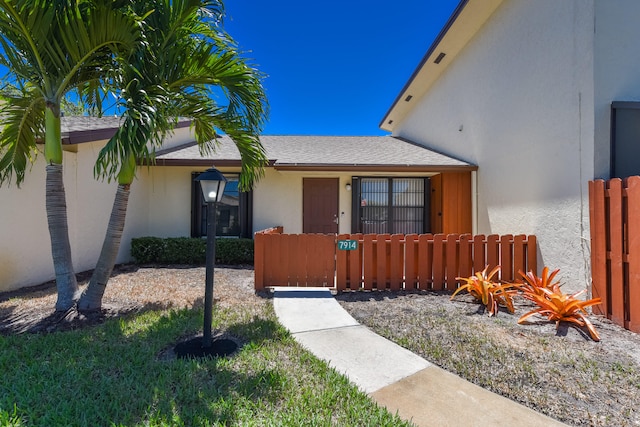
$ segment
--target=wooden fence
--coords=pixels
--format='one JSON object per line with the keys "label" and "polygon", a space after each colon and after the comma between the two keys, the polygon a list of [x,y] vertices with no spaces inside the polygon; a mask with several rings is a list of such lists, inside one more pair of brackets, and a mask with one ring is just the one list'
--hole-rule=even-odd
{"label": "wooden fence", "polygon": [[602,303],[593,308],[594,313],[605,315],[615,323],[635,332],[640,332],[640,177],[634,176],[623,180],[615,178],[608,181],[599,180],[589,181],[591,247],[592,287],[593,297],[601,297]]}
{"label": "wooden fence", "polygon": [[[497,236],[444,234],[404,235],[343,234],[339,235],[307,234],[294,235],[280,234],[281,230],[272,230],[255,234],[255,289],[260,290],[270,286],[312,286],[335,287],[337,291],[352,290],[410,290],[414,289],[431,290],[454,290],[458,285],[457,277],[467,277],[489,266],[501,265],[500,280],[513,281],[519,278],[518,271],[537,270],[536,236],[514,235]],[[353,250],[337,250],[337,242],[343,240],[357,240],[357,248]]]}

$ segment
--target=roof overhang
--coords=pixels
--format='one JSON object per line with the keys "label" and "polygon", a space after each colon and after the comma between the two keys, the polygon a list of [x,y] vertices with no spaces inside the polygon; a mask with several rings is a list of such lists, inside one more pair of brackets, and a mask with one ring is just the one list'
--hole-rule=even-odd
{"label": "roof overhang", "polygon": [[398,95],[378,126],[384,130],[393,132],[394,126],[400,122],[413,107],[418,100],[428,91],[433,84],[444,72],[457,56],[503,2],[505,0],[461,0],[451,16],[403,88]]}
{"label": "roof overhang", "polygon": [[409,173],[413,172],[430,173],[438,173],[446,171],[473,171],[477,170],[477,166],[473,165],[466,166],[436,165],[431,165],[427,166],[423,165],[360,165],[356,164],[352,165],[337,165],[315,164],[302,164],[298,165],[286,164],[274,164],[274,169],[280,171],[302,171],[325,172],[395,172]]}

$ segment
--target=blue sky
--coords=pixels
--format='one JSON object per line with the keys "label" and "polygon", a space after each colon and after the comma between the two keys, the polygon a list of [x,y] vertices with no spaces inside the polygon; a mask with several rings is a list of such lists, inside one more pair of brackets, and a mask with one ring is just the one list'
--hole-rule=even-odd
{"label": "blue sky", "polygon": [[271,109],[270,120],[265,129],[264,134],[334,135],[382,135],[387,133],[378,129],[378,124],[459,2],[459,0],[397,0],[392,2],[377,0],[329,0],[321,1],[295,0],[226,0],[225,30],[237,41],[241,50],[266,76],[265,85]]}

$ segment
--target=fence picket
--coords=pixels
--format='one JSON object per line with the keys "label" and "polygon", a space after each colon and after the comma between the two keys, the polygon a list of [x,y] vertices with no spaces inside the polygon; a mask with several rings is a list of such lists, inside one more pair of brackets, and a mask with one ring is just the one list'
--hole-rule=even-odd
{"label": "fence picket", "polygon": [[445,270],[446,278],[446,289],[450,291],[457,289],[457,278],[459,275],[459,268],[458,247],[459,235],[455,234],[449,234],[446,238],[445,258],[446,258]]}
{"label": "fence picket", "polygon": [[[337,250],[336,257],[336,289],[338,293],[346,289],[348,273],[348,257],[351,251],[343,250]],[[350,236],[347,234],[341,234],[337,236],[337,241],[350,239]]]}
{"label": "fence picket", "polygon": [[486,254],[486,237],[483,235],[476,235],[473,239],[473,268],[475,272],[479,272],[483,270],[487,265]]}
{"label": "fence picket", "polygon": [[432,244],[433,240],[433,236],[429,234],[420,235],[418,239],[418,257],[420,261],[418,265],[419,285],[419,289],[425,290],[430,289],[433,282],[432,276],[433,270],[433,248]]}
{"label": "fence picket", "polygon": [[609,181],[609,187],[607,191],[609,200],[609,235],[610,243],[608,256],[610,263],[610,272],[611,320],[618,325],[624,325],[625,318],[624,314],[624,289],[623,252],[623,212],[622,208],[623,206],[622,181],[619,179],[613,179]]}
{"label": "fence picket", "polygon": [[432,290],[445,290],[445,267],[446,257],[445,252],[446,240],[446,236],[442,234],[436,234],[433,239],[433,264],[432,262],[433,275]]}
{"label": "fence picket", "polygon": [[418,235],[414,234],[405,235],[405,271],[404,286],[406,290],[412,290],[418,288],[418,268],[419,262],[417,246]]}
{"label": "fence picket", "polygon": [[464,234],[459,236],[459,277],[468,277],[472,275],[472,269],[473,261],[472,254],[471,235],[467,234]]}
{"label": "fence picket", "polygon": [[626,181],[627,193],[627,219],[628,223],[627,228],[627,259],[628,263],[627,292],[628,298],[626,302],[628,317],[627,328],[632,331],[640,332],[640,176],[628,177]]}
{"label": "fence picket", "polygon": [[376,242],[376,257],[377,267],[375,271],[376,273],[376,278],[375,282],[377,290],[388,289],[389,269],[390,247],[390,242],[391,236],[388,234],[378,234]]}
{"label": "fence picket", "polygon": [[357,290],[361,289],[363,281],[362,275],[363,273],[363,234],[353,234],[350,238],[358,241],[357,249],[353,251],[350,251],[349,258],[349,288],[352,290]]}
{"label": "fence picket", "polygon": [[522,282],[522,278],[519,272],[522,272],[526,274],[526,256],[526,235],[517,235],[513,237],[513,280],[518,282]]}
{"label": "fence picket", "polygon": [[[457,277],[466,277],[474,274],[476,262],[484,266],[484,254],[489,252],[485,247],[492,242],[496,245],[491,251],[503,251],[500,244],[514,245],[514,239],[496,236],[484,241],[484,236],[430,234],[420,235],[383,235],[342,234],[337,236],[332,234],[310,234],[290,235],[278,234],[278,230],[255,234],[255,286],[257,291],[268,286],[334,286],[338,291],[364,289],[392,290],[413,289],[454,290],[458,284]],[[337,250],[337,240],[358,240],[356,250]],[[519,236],[520,246],[535,244],[535,236]]]}
{"label": "fence picket", "polygon": [[501,279],[506,282],[513,282],[514,277],[513,266],[513,245],[512,243],[514,238],[513,235],[508,234],[500,237],[500,255],[501,275]]}
{"label": "fence picket", "polygon": [[607,291],[607,243],[606,214],[605,189],[605,182],[602,180],[589,181],[589,196],[591,248],[592,282],[591,296],[601,298],[602,303],[593,307],[593,312],[602,315],[607,315],[609,305]]}
{"label": "fence picket", "polygon": [[486,254],[486,264],[489,266],[488,271],[490,271],[495,267],[500,264],[500,254],[499,235],[487,235]]}
{"label": "fence picket", "polygon": [[374,243],[375,235],[367,234],[364,237],[363,250],[364,290],[372,290],[375,277],[376,265],[376,256]]}
{"label": "fence picket", "polygon": [[532,271],[537,272],[537,239],[535,235],[527,236],[527,268],[524,269],[527,271]]}
{"label": "fence picket", "polygon": [[393,291],[397,291],[403,288],[404,268],[404,248],[403,235],[397,234],[391,235],[390,246],[390,273],[389,271],[390,279],[389,288]]}

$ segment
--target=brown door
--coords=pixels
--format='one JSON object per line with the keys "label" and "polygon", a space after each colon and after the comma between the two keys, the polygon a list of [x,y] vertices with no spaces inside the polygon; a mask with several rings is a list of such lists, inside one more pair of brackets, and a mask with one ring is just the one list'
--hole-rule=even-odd
{"label": "brown door", "polygon": [[303,178],[303,233],[338,233],[338,200],[339,180],[336,178]]}

